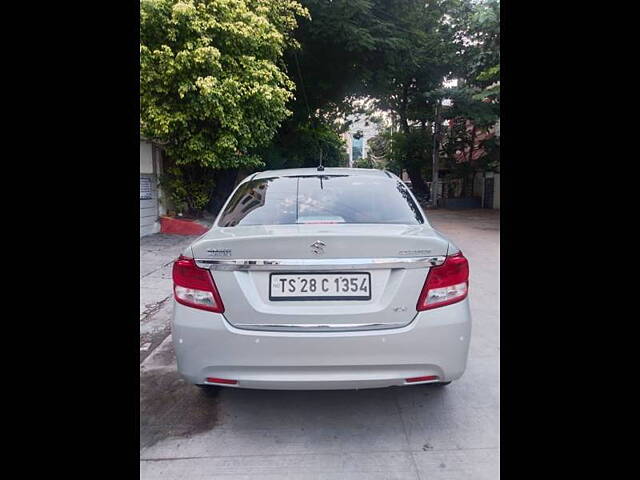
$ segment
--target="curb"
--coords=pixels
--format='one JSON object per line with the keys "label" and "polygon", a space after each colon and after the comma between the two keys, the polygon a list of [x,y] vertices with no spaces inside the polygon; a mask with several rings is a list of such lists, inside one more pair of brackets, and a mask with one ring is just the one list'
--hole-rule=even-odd
{"label": "curb", "polygon": [[209,228],[196,221],[192,220],[179,219],[171,217],[162,216],[160,219],[160,224],[161,226],[160,233],[183,235],[201,235],[207,232]]}

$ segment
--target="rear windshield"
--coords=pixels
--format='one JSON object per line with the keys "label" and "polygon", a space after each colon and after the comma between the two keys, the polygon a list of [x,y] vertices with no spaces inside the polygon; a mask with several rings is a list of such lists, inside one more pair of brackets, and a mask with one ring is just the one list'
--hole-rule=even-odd
{"label": "rear windshield", "polygon": [[236,190],[220,218],[217,226],[226,227],[241,225],[261,225],[327,223],[419,224],[424,222],[419,209],[411,197],[406,187],[398,180],[382,177],[338,175],[315,175],[311,176],[265,178],[249,181],[243,184]]}

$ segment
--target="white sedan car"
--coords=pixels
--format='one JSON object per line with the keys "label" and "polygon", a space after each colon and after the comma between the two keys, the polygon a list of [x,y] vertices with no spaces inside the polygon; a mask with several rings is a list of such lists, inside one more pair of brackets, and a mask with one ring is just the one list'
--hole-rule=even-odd
{"label": "white sedan car", "polygon": [[353,389],[434,383],[444,385],[462,376],[466,366],[471,327],[468,297],[468,262],[456,245],[430,226],[420,206],[402,181],[394,174],[379,170],[334,168],[265,171],[251,175],[236,187],[210,230],[187,248],[173,266],[174,304],[172,331],[179,372],[193,384],[210,388],[220,386],[262,389]]}

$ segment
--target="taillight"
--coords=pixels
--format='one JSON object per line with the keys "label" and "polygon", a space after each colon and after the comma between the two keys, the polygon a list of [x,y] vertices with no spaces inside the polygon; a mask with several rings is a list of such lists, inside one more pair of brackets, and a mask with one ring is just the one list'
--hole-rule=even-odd
{"label": "taillight", "polygon": [[196,308],[219,313],[224,313],[224,308],[221,299],[210,272],[197,266],[192,258],[181,256],[174,262],[173,269],[174,295],[177,302],[190,307]]}
{"label": "taillight", "polygon": [[469,273],[468,262],[461,252],[447,257],[445,261],[442,265],[430,268],[420,296],[417,305],[417,310],[421,311],[456,303],[466,298],[468,290],[468,281]]}

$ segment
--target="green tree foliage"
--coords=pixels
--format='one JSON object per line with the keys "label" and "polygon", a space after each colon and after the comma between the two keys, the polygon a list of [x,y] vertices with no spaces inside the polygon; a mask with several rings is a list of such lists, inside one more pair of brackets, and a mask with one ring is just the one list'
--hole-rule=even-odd
{"label": "green tree foliage", "polygon": [[[444,98],[453,98],[453,108],[441,110],[441,119],[454,118],[459,126],[471,119],[480,128],[489,128],[499,114],[499,0],[300,0],[302,7],[293,0],[142,0],[141,60],[142,130],[146,135],[164,143],[171,157],[182,165],[197,165],[201,168],[285,168],[317,165],[320,157],[326,166],[344,165],[346,154],[340,134],[350,126],[342,120],[355,111],[354,100],[367,95],[374,100],[376,108],[389,111],[395,119],[394,134],[381,133],[374,144],[376,160],[383,154],[392,169],[407,169],[417,193],[424,193],[430,171],[436,106]],[[443,141],[445,158],[450,161],[455,155],[447,153],[471,140],[461,131]],[[445,91],[441,86],[445,78],[461,78],[460,89]],[[197,205],[206,197],[206,187],[200,184]],[[496,162],[496,153],[486,154]]]}
{"label": "green tree foliage", "polygon": [[476,193],[473,189],[475,175],[479,172],[498,169],[499,163],[499,139],[490,133],[499,117],[499,104],[486,98],[481,100],[477,98],[478,88],[461,87],[448,90],[449,97],[452,101],[452,106],[444,108],[442,118],[449,120],[449,126],[442,138],[442,146],[440,154],[445,166],[449,179],[462,179],[462,196],[472,196]]}
{"label": "green tree foliage", "polygon": [[[431,157],[433,149],[433,140],[431,132],[419,126],[411,126],[406,132],[400,131],[392,133],[386,131],[373,138],[369,144],[374,150],[375,156],[383,156],[386,160],[385,168],[400,176],[402,170],[406,170],[411,179],[415,191],[414,179],[424,182],[424,178],[428,178],[431,174],[432,166]],[[417,189],[418,194],[427,194],[426,184],[423,189]]]}
{"label": "green tree foliage", "polygon": [[343,141],[339,134],[339,127],[316,119],[302,119],[296,123],[285,123],[271,144],[260,152],[265,163],[269,169],[305,167],[318,166],[322,155],[322,164],[329,167],[342,166],[346,164],[346,154]]}
{"label": "green tree foliage", "polygon": [[193,215],[198,215],[208,202],[217,178],[214,170],[196,163],[183,165],[177,165],[174,163],[165,167],[165,171],[160,180],[161,185],[167,191],[173,207],[179,212],[186,212]]}
{"label": "green tree foliage", "polygon": [[485,99],[484,101],[477,99],[478,87],[459,87],[441,90],[442,94],[447,96],[451,101],[451,106],[442,108],[442,119],[457,119],[464,118],[473,122],[478,128],[485,129],[492,127],[499,117],[499,106],[496,102],[492,102]]}
{"label": "green tree foliage", "polygon": [[[499,0],[478,0],[463,2],[459,6],[455,17],[456,27],[456,43],[459,49],[459,60],[458,75],[461,87],[449,90],[448,95],[453,101],[452,107],[445,109],[444,117],[454,123],[443,138],[443,154],[450,178],[462,178],[462,195],[472,195],[476,193],[473,189],[475,176],[478,172],[499,169],[500,157],[500,144],[499,137],[489,134],[500,117],[500,45]],[[464,152],[465,161],[459,161],[460,152]]]}
{"label": "green tree foliage", "polygon": [[339,118],[346,116],[351,110],[350,99],[362,90],[362,78],[367,68],[362,57],[363,52],[374,48],[375,43],[366,20],[372,4],[372,0],[302,0],[309,13],[309,17],[301,19],[294,36],[300,46],[299,50],[289,49],[285,55],[287,72],[296,85],[296,93],[287,106],[293,113],[282,125],[272,143],[260,153],[269,168],[287,168],[317,165],[321,156],[324,166],[345,166],[347,155],[340,135],[348,128],[348,124],[338,122]]}
{"label": "green tree foliage", "polygon": [[[392,146],[389,150],[391,168],[398,170],[405,169],[409,175],[416,193],[423,193],[427,190],[423,179],[431,175],[434,124],[436,120],[436,105],[440,105],[445,98],[453,101],[453,107],[440,109],[438,120],[455,119],[464,131],[448,132],[439,138],[445,142],[444,159],[452,174],[461,176],[466,186],[467,178],[485,166],[486,160],[465,165],[456,161],[455,149],[474,148],[483,148],[494,164],[499,154],[499,139],[478,146],[476,133],[490,129],[499,117],[499,0],[445,0],[430,2],[415,0],[381,0],[373,3],[374,26],[377,50],[368,57],[370,73],[365,76],[364,82],[370,94],[376,98],[378,107],[393,112],[396,119],[396,133],[389,139]],[[458,78],[461,88],[447,89],[442,87],[444,78]],[[476,127],[471,133],[466,130],[467,120]]]}
{"label": "green tree foliage", "polygon": [[459,48],[459,54],[460,76],[465,79],[468,85],[484,89],[499,81],[500,77],[500,0],[468,0],[460,3],[453,18],[456,32],[456,37],[455,41]]}
{"label": "green tree foliage", "polygon": [[414,191],[426,194],[425,173],[430,171],[432,144],[432,124],[435,112],[435,103],[440,100],[431,93],[442,86],[443,79],[454,71],[456,50],[454,33],[447,21],[458,2],[451,0],[428,2],[416,0],[377,0],[372,7],[373,19],[372,23],[377,39],[376,50],[370,56],[370,71],[363,82],[372,97],[376,98],[378,108],[392,112],[396,120],[396,132],[391,140],[393,146],[391,163],[396,170],[406,169],[411,179]]}
{"label": "green tree foliage", "polygon": [[[281,61],[286,47],[296,47],[292,34],[297,24],[297,18],[307,16],[306,10],[293,0],[141,0],[140,62],[141,134],[162,144],[169,158],[178,169],[174,171],[169,183],[176,184],[198,177],[198,183],[191,183],[195,191],[189,200],[190,185],[175,189],[194,211],[205,206],[207,195],[201,194],[212,186],[213,178],[206,170],[259,166],[262,162],[255,150],[270,142],[280,123],[291,113],[286,104],[293,96],[294,84],[287,76]],[[208,187],[199,183],[209,178]]]}
{"label": "green tree foliage", "polygon": [[[438,141],[445,145],[441,154],[451,177],[463,178],[464,192],[468,193],[475,173],[490,164],[494,169],[499,153],[499,139],[486,140],[486,132],[491,129],[499,117],[499,0],[445,0],[433,2],[406,0],[390,0],[375,5],[374,10],[381,18],[380,28],[385,32],[374,60],[371,74],[366,81],[372,95],[377,98],[379,107],[394,112],[397,121],[389,152],[392,168],[407,170],[416,193],[426,193],[425,179],[431,175],[434,124],[447,119],[454,120],[456,127],[439,136]],[[465,149],[486,154],[467,163],[459,161],[458,151]],[[444,78],[455,78],[459,80],[460,88],[442,88]],[[453,102],[451,107],[438,107],[439,114],[436,118],[436,106],[441,105],[445,98]],[[375,11],[383,3],[388,7],[384,14]]]}
{"label": "green tree foliage", "polygon": [[[427,3],[415,0],[304,0],[303,4],[310,11],[310,17],[301,21],[295,35],[301,48],[286,55],[287,67],[290,77],[297,83],[296,96],[289,105],[294,114],[282,126],[268,152],[264,154],[270,166],[309,166],[317,164],[321,149],[324,157],[343,158],[338,134],[348,128],[348,124],[334,122],[337,117],[354,112],[353,100],[361,96],[375,97],[379,108],[396,112],[406,135],[413,120],[427,121],[431,107],[425,104],[421,93],[440,86],[442,79],[451,69],[449,57],[455,54],[454,36],[444,21],[446,12],[453,11],[456,0],[443,0]],[[333,141],[322,143],[315,140],[314,130],[334,131]],[[419,189],[423,184],[417,177],[415,181]]]}

